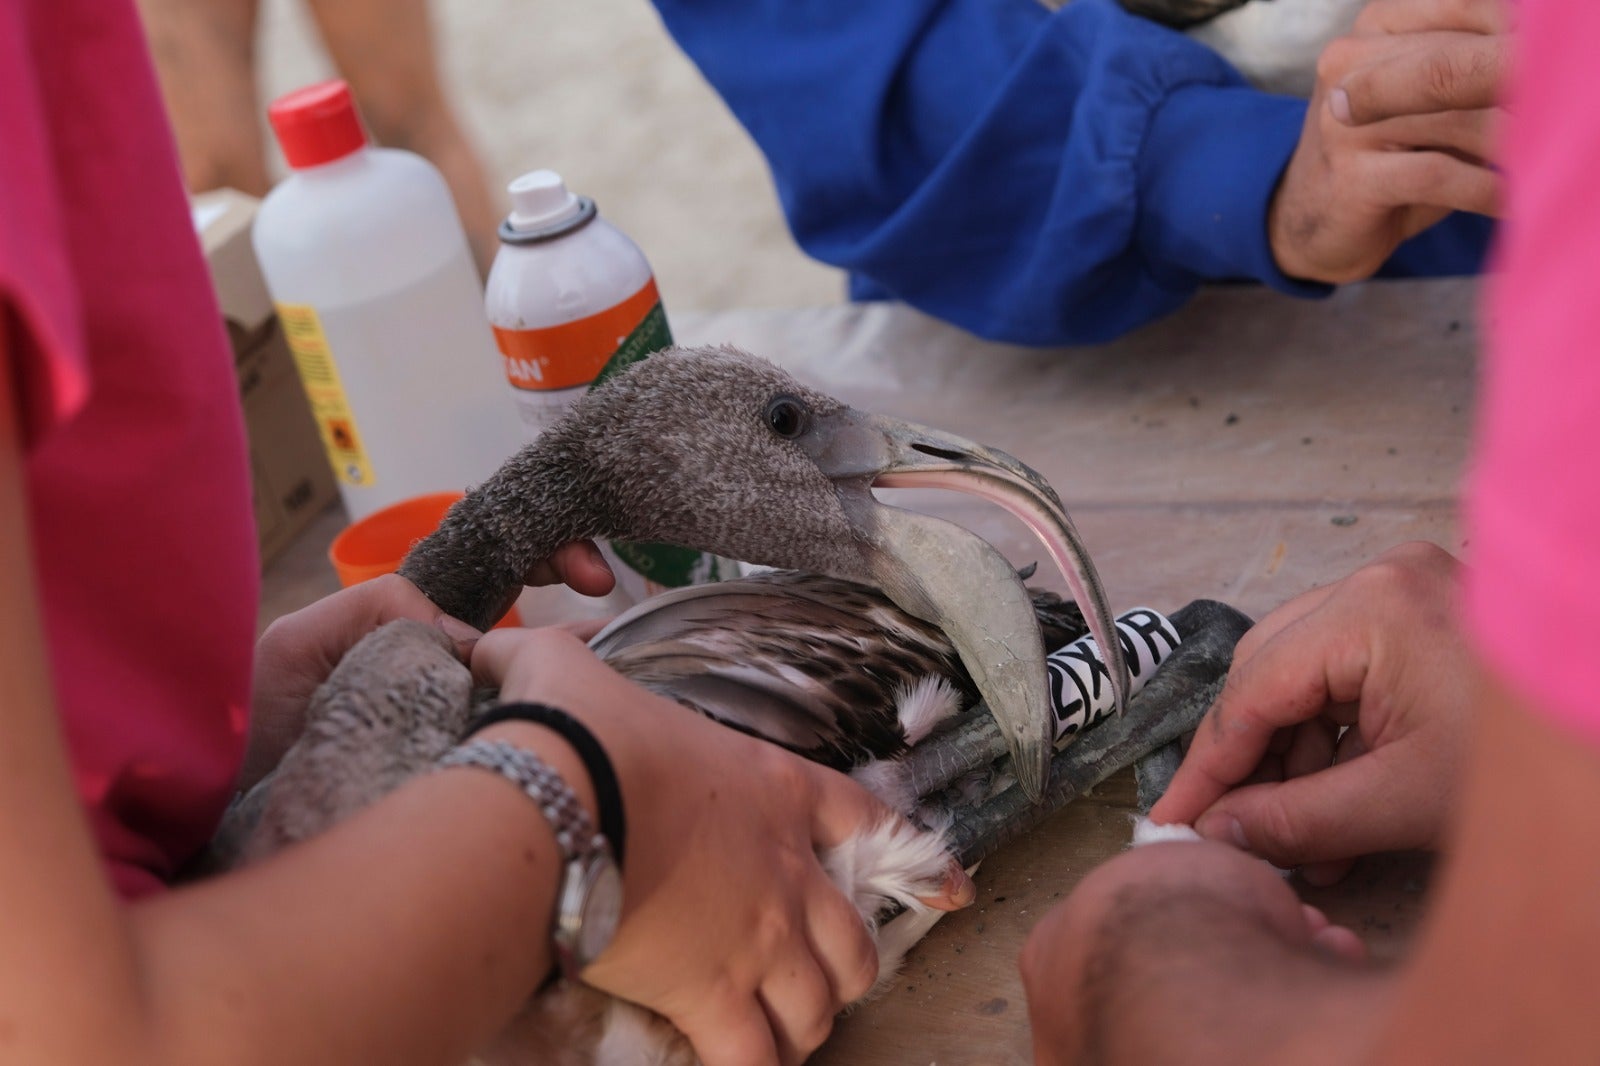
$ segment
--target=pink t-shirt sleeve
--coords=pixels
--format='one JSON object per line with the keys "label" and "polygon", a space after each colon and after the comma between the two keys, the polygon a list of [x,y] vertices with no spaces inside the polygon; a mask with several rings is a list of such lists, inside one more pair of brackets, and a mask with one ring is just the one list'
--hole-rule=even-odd
{"label": "pink t-shirt sleeve", "polygon": [[[12,375],[24,428],[23,466],[35,581],[59,717],[79,796],[114,886],[128,898],[159,890],[209,838],[232,792],[246,737],[259,568],[237,376],[180,180],[175,152],[132,0],[0,0],[0,321],[6,340],[0,372]],[[0,695],[0,744],[4,744],[5,697]]]}
{"label": "pink t-shirt sleeve", "polygon": [[6,372],[12,373],[20,402],[25,446],[35,445],[55,426],[71,417],[87,398],[89,380],[68,245],[57,198],[57,178],[39,85],[25,75],[34,65],[28,53],[24,10],[16,5],[0,6],[0,147],[5,162],[0,167],[0,300],[12,322],[0,321],[8,336]]}
{"label": "pink t-shirt sleeve", "polygon": [[1469,483],[1466,515],[1472,566],[1467,582],[1466,609],[1471,632],[1493,669],[1531,703],[1600,744],[1600,472],[1595,441],[1600,411],[1600,84],[1593,67],[1592,43],[1600,40],[1600,4],[1589,0],[1531,0],[1521,6],[1518,65],[1510,105],[1513,116],[1502,156],[1507,174],[1507,220],[1501,232],[1500,259],[1487,302],[1489,343],[1474,468]]}

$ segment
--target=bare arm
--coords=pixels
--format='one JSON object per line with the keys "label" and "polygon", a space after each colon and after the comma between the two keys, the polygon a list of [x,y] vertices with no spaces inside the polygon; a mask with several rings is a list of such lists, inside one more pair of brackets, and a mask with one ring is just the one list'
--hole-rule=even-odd
{"label": "bare arm", "polygon": [[[486,775],[457,771],[424,779],[324,837],[244,873],[128,908],[114,900],[76,796],[55,713],[32,582],[18,426],[9,363],[0,347],[0,561],[9,581],[0,603],[0,672],[6,691],[0,716],[0,865],[0,1062],[180,1064],[210,1062],[437,1063],[461,1056],[488,1035],[532,989],[549,965],[547,934],[552,904],[554,840],[540,815],[526,799]],[[538,737],[544,755],[577,782],[583,774],[559,741]]]}

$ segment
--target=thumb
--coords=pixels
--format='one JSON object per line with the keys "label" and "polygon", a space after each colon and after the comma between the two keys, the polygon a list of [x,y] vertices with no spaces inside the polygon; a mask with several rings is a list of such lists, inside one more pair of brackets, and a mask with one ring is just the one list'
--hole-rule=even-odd
{"label": "thumb", "polygon": [[1235,789],[1213,804],[1195,823],[1196,831],[1204,838],[1235,845],[1284,868],[1356,857],[1376,852],[1425,846],[1429,838],[1429,807],[1407,794],[1405,757],[1389,747],[1305,776]]}
{"label": "thumb", "polygon": [[547,559],[540,561],[523,576],[525,584],[539,586],[562,583],[583,595],[597,597],[607,595],[615,587],[615,576],[593,540],[581,540],[562,545]]}

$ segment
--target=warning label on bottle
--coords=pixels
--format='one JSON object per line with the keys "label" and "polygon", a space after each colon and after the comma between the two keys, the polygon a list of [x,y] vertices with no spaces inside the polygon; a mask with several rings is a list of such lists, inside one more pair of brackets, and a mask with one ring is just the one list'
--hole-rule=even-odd
{"label": "warning label on bottle", "polygon": [[329,461],[337,477],[346,484],[365,487],[375,484],[375,475],[364,448],[335,363],[316,310],[308,305],[276,304],[277,311]]}

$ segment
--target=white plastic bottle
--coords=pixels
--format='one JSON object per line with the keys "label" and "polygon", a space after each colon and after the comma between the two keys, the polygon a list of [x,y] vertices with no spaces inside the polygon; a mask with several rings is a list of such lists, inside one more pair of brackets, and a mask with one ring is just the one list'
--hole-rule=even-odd
{"label": "white plastic bottle", "polygon": [[524,443],[513,406],[507,399],[491,333],[483,319],[481,288],[448,187],[435,167],[415,153],[369,146],[346,84],[333,80],[293,92],[273,103],[268,114],[293,173],[270,192],[260,207],[253,233],[255,250],[296,360],[351,521],[394,502],[426,493],[463,490],[487,477]]}
{"label": "white plastic bottle", "polygon": [[[571,194],[557,173],[538,169],[514,180],[508,187],[513,209],[500,228],[501,246],[488,278],[485,306],[528,439],[532,439],[562,415],[576,398],[608,375],[673,343],[650,265],[633,241],[598,215],[593,200]],[[604,548],[623,591],[636,601],[666,588],[738,576],[735,562],[672,546],[617,543]]]}

